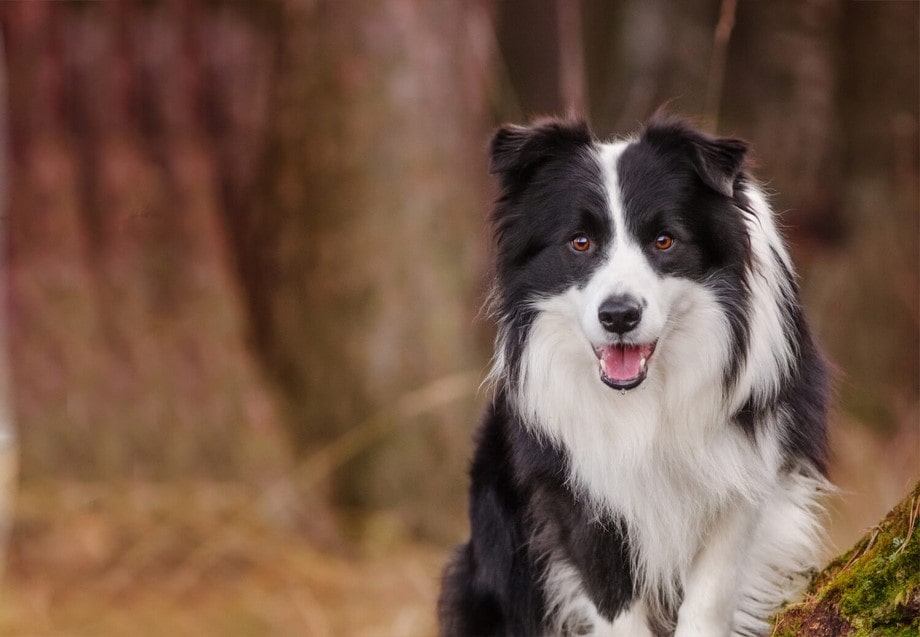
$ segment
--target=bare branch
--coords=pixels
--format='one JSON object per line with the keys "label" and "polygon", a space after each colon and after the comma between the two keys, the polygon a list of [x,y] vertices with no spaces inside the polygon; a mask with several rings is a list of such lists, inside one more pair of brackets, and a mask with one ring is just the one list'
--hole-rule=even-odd
{"label": "bare branch", "polygon": [[581,0],[557,0],[556,7],[558,26],[560,95],[566,115],[587,118],[587,109],[585,71],[581,17]]}
{"label": "bare branch", "polygon": [[707,125],[713,133],[717,132],[720,106],[724,79],[728,45],[735,21],[737,0],[722,0],[719,19],[714,32],[712,54],[707,85],[705,117]]}

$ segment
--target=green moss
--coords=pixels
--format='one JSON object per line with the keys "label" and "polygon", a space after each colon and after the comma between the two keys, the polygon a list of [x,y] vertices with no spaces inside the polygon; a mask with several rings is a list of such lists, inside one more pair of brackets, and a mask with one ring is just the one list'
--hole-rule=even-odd
{"label": "green moss", "polygon": [[911,494],[889,513],[881,523],[872,529],[849,551],[835,560],[814,579],[804,603],[789,607],[778,619],[774,635],[824,635],[818,626],[827,623],[826,619],[852,626],[854,637],[905,637],[920,634],[920,515],[920,482]]}
{"label": "green moss", "polygon": [[860,633],[880,635],[883,629],[894,629],[890,634],[901,634],[901,629],[912,629],[910,634],[917,634],[920,624],[915,607],[920,599],[920,544],[916,518],[911,528],[911,513],[920,503],[920,484],[910,496],[870,533],[862,551],[850,557],[849,566],[845,565],[828,584],[822,596],[826,598],[838,598],[837,605],[842,615],[852,621]]}

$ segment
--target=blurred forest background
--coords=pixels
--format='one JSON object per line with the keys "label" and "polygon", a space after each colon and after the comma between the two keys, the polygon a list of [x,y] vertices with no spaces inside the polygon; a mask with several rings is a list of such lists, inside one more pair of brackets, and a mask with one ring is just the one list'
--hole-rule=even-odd
{"label": "blurred forest background", "polygon": [[466,466],[483,394],[477,390],[491,353],[492,326],[477,317],[489,279],[487,140],[494,125],[550,113],[584,112],[601,137],[631,132],[660,105],[753,143],[758,175],[776,195],[814,325],[838,371],[832,478],[844,490],[834,505],[831,536],[842,550],[905,494],[920,472],[918,241],[920,3],[912,2],[670,0],[253,0],[152,1],[138,2],[3,2],[0,11],[6,71],[6,299],[11,405],[18,442],[19,468],[0,601],[0,634],[34,635],[431,635],[440,569],[450,546],[466,534]]}

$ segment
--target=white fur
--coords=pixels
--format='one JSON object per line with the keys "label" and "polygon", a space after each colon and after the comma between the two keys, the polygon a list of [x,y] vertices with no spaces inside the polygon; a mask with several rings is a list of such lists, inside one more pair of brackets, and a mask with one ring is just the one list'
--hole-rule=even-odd
{"label": "white fur", "polygon": [[745,546],[757,522],[756,509],[750,502],[741,502],[730,507],[721,513],[713,525],[705,542],[695,559],[685,583],[686,592],[679,613],[677,630],[674,637],[701,637],[730,634],[732,630],[734,611],[741,599],[738,588],[740,578],[739,559],[745,555]]}
{"label": "white fur", "polygon": [[648,625],[647,619],[648,613],[645,604],[641,600],[637,600],[626,610],[621,613],[610,626],[610,630],[605,637],[655,637]]}
{"label": "white fur", "polygon": [[[567,449],[573,461],[570,482],[600,512],[611,512],[626,519],[635,574],[648,612],[656,614],[662,602],[674,607],[684,591],[676,635],[725,635],[734,630],[760,632],[801,569],[813,566],[818,529],[816,497],[828,485],[819,476],[784,478],[777,419],[753,440],[729,420],[749,395],[766,396],[779,384],[795,354],[778,301],[791,293],[782,268],[793,269],[764,196],[752,187],[745,187],[755,213],[747,222],[752,252],[750,338],[748,356],[733,390],[725,396],[722,380],[731,354],[729,323],[711,290],[685,279],[658,276],[630,238],[623,221],[615,164],[626,142],[599,147],[598,158],[604,168],[616,240],[589,283],[534,302],[538,313],[529,331],[520,364],[518,383],[510,392],[518,412],[536,433]],[[606,338],[595,317],[602,299],[626,291],[648,302],[634,342],[659,341],[645,381],[636,389],[620,393],[601,383],[592,346]],[[556,591],[552,600],[564,623],[568,613],[586,614],[591,621],[603,622],[584,595],[573,567],[557,563],[548,577]],[[500,333],[492,378],[504,377],[506,332]]]}
{"label": "white fur", "polygon": [[[733,409],[737,410],[750,394],[756,399],[761,399],[771,394],[779,384],[794,358],[793,343],[788,339],[789,327],[785,323],[779,302],[792,296],[788,281],[782,272],[783,267],[791,274],[794,270],[788,252],[776,226],[773,213],[761,191],[753,186],[746,186],[744,193],[750,201],[754,217],[744,216],[751,245],[752,271],[747,279],[751,296],[750,328],[752,337],[750,341],[747,363],[735,388]],[[779,256],[779,263],[773,253]]]}
{"label": "white fur", "polygon": [[754,535],[748,543],[745,576],[740,583],[741,602],[735,612],[733,626],[744,634],[763,634],[769,627],[765,619],[785,602],[798,598],[806,587],[812,574],[821,568],[825,557],[824,551],[816,549],[825,545],[823,526],[824,510],[820,501],[834,490],[822,475],[806,472],[786,475],[777,483],[771,496],[762,506]]}

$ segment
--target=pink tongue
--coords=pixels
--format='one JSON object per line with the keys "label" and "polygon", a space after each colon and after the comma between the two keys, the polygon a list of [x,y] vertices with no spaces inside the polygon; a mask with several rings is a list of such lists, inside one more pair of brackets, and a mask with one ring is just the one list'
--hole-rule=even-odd
{"label": "pink tongue", "polygon": [[643,345],[614,345],[603,348],[601,359],[605,375],[612,380],[623,381],[634,379],[642,373],[641,359],[648,356],[650,347]]}

